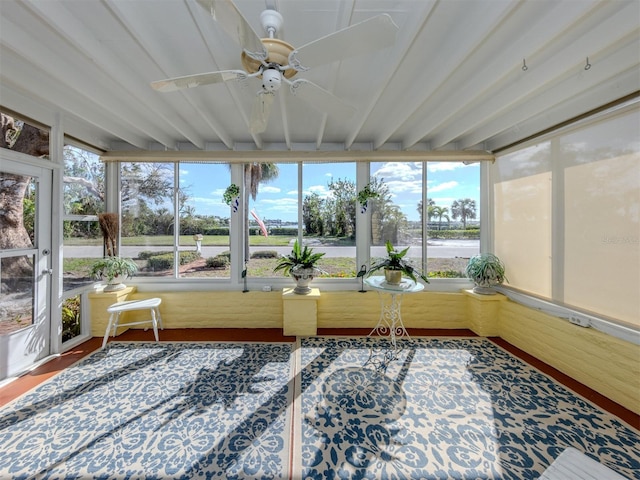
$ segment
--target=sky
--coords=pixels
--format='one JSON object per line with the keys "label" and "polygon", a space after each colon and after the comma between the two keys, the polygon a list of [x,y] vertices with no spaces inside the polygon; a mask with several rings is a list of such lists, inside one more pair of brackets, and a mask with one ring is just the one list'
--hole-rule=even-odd
{"label": "sky", "polygon": [[[188,204],[195,208],[195,214],[230,217],[230,210],[221,197],[230,183],[230,171],[228,166],[223,164],[184,164],[180,164],[180,187],[185,189],[190,198]],[[451,209],[451,203],[455,200],[466,198],[474,199],[479,214],[479,164],[466,165],[456,162],[427,163],[427,179],[428,197],[434,200],[436,205]],[[279,175],[275,180],[260,185],[256,202],[251,201],[250,206],[262,219],[297,222],[297,185],[298,177],[296,164],[279,164]],[[422,163],[390,163],[371,163],[371,175],[384,179],[393,195],[392,199],[402,210],[410,221],[419,220],[419,215],[416,208],[421,196],[422,181],[421,177]],[[305,164],[303,168],[303,196],[315,192],[322,198],[330,194],[328,183],[332,180],[347,179],[355,182],[356,168],[354,163],[328,163],[324,164]]]}

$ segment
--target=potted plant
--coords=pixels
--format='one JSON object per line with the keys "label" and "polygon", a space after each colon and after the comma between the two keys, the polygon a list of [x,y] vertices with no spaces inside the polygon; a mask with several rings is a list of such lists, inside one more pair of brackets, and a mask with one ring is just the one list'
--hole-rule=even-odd
{"label": "potted plant", "polygon": [[412,265],[410,261],[404,258],[408,252],[410,247],[400,251],[396,250],[389,240],[386,242],[387,258],[386,258],[373,265],[369,271],[368,276],[381,269],[384,269],[386,283],[393,285],[400,285],[403,275],[417,283],[416,275],[428,284],[429,282],[426,276]]}
{"label": "potted plant", "polygon": [[120,290],[126,287],[123,282],[129,277],[134,275],[138,269],[137,264],[130,259],[110,256],[96,261],[92,266],[90,272],[91,277],[97,280],[106,279],[107,285],[104,289],[105,292]]}
{"label": "potted plant", "polygon": [[361,206],[361,213],[365,213],[367,209],[369,199],[378,197],[380,195],[376,192],[371,189],[371,183],[368,183],[363,189],[358,192],[357,197],[358,201]]}
{"label": "potted plant", "polygon": [[474,282],[475,286],[472,291],[479,294],[487,294],[491,295],[496,293],[493,287],[507,281],[505,274],[505,267],[501,260],[495,255],[491,253],[482,253],[482,254],[471,257],[465,270],[466,275]]}
{"label": "potted plant", "polygon": [[226,204],[232,207],[233,212],[237,212],[239,205],[239,196],[240,192],[239,187],[233,183],[228,186],[223,194],[223,199]]}
{"label": "potted plant", "polygon": [[293,293],[305,295],[311,292],[309,284],[314,277],[323,271],[317,267],[317,262],[326,254],[322,253],[314,253],[312,248],[305,245],[302,249],[296,239],[291,254],[283,256],[279,259],[274,271],[282,271],[284,275],[291,275],[296,281],[296,286]]}

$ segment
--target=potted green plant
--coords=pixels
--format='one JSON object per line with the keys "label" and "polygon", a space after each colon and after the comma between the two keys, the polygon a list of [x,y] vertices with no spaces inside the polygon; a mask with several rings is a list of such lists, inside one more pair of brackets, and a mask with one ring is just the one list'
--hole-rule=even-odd
{"label": "potted green plant", "polygon": [[400,285],[403,275],[417,283],[416,275],[428,284],[429,282],[426,276],[412,265],[410,261],[404,258],[408,252],[410,247],[408,247],[400,251],[396,250],[389,240],[386,243],[387,257],[373,265],[368,272],[368,276],[381,269],[384,269],[386,283],[393,285]]}
{"label": "potted green plant", "polygon": [[496,293],[494,286],[499,285],[506,281],[505,268],[501,260],[495,255],[491,253],[484,253],[474,256],[470,259],[465,270],[466,275],[474,282],[475,286],[472,291],[479,294],[487,294],[491,295]]}
{"label": "potted green plant", "polygon": [[282,271],[284,275],[291,275],[296,281],[296,286],[293,293],[300,294],[307,294],[311,292],[309,284],[313,278],[323,271],[317,267],[317,263],[326,253],[314,253],[313,249],[306,245],[302,249],[297,240],[294,243],[292,251],[289,255],[282,256],[277,263],[273,272]]}
{"label": "potted green plant", "polygon": [[108,256],[93,263],[90,272],[91,277],[97,280],[104,279],[108,284],[104,289],[105,292],[120,290],[126,287],[123,282],[129,277],[134,275],[138,270],[137,264],[132,260],[127,258]]}
{"label": "potted green plant", "polygon": [[228,186],[223,194],[223,199],[226,204],[232,207],[234,213],[237,212],[239,205],[239,196],[240,192],[239,187],[233,183]]}
{"label": "potted green plant", "polygon": [[369,199],[378,197],[380,195],[376,192],[371,189],[371,183],[368,183],[363,189],[358,192],[357,197],[358,201],[361,206],[361,213],[366,213],[367,208]]}

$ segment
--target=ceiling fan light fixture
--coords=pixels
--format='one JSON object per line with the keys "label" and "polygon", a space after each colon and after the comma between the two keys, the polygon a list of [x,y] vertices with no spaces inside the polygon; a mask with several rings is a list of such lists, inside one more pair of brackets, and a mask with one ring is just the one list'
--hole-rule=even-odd
{"label": "ceiling fan light fixture", "polygon": [[[273,63],[282,66],[287,65],[289,55],[295,48],[283,40],[266,38],[261,40],[268,53],[268,56],[265,62],[268,64]],[[241,61],[245,70],[250,74],[260,71],[263,66],[262,62],[254,59],[243,52],[241,55]],[[288,69],[283,72],[286,78],[291,78],[298,72],[293,69]]]}
{"label": "ceiling fan light fixture", "polygon": [[262,85],[263,89],[267,92],[275,92],[279,90],[282,82],[281,72],[276,68],[268,68],[262,71]]}

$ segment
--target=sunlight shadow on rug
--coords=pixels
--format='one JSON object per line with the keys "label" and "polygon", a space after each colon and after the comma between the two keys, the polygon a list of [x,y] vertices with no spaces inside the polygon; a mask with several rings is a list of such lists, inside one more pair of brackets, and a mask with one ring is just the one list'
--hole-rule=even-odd
{"label": "sunlight shadow on rug", "polygon": [[289,474],[291,404],[293,389],[293,345],[286,343],[244,343],[240,342],[192,343],[120,343],[114,342],[3,408],[0,413],[0,477],[50,476],[57,478],[122,478],[126,476],[140,478],[197,477],[241,479],[264,478],[287,478]]}
{"label": "sunlight shadow on rug", "polygon": [[439,479],[446,478],[505,479],[536,479],[566,447],[572,446],[629,478],[640,478],[640,436],[637,431],[575,394],[529,365],[484,338],[404,338],[396,358],[389,354],[390,343],[384,338],[316,338],[300,339],[299,364],[301,379],[295,395],[300,404],[300,419],[296,425],[295,445],[302,445],[294,460],[293,478],[318,479],[357,478]]}

